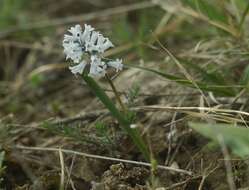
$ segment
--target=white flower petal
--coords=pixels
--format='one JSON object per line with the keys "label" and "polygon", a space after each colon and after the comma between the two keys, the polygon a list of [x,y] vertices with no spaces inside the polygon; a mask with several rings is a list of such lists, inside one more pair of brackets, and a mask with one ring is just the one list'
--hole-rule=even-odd
{"label": "white flower petal", "polygon": [[95,78],[100,78],[105,76],[106,72],[106,70],[96,65],[92,65],[90,68],[90,72],[89,72],[88,76]]}
{"label": "white flower petal", "polygon": [[112,47],[114,47],[114,46],[111,41],[107,38],[104,44],[103,45],[103,49],[104,51]]}
{"label": "white flower petal", "polygon": [[100,78],[105,76],[107,67],[105,63],[101,61],[101,58],[100,57],[96,55],[92,55],[91,58],[90,66],[90,70],[88,75],[94,78]]}
{"label": "white flower petal", "polygon": [[74,63],[79,63],[82,57],[83,53],[82,49],[79,44],[75,43],[71,41],[68,43],[63,43],[64,51],[64,52],[66,55],[67,59],[69,58],[73,60]]}
{"label": "white flower petal", "polygon": [[91,39],[90,38],[92,31],[94,31],[94,28],[89,25],[85,24],[84,26],[85,28],[83,34],[81,36],[81,40],[83,44]]}
{"label": "white flower petal", "polygon": [[82,33],[82,29],[80,25],[74,25],[76,26],[72,27],[68,30],[72,35],[73,40],[78,40],[79,41],[81,37]]}
{"label": "white flower petal", "polygon": [[81,62],[77,65],[69,67],[69,68],[73,74],[78,74],[76,73],[81,74],[82,74],[86,65],[86,63],[87,62],[83,61]]}
{"label": "white flower petal", "polygon": [[73,36],[65,34],[64,37],[63,43],[68,43],[72,41],[73,41]]}
{"label": "white flower petal", "polygon": [[121,71],[123,68],[122,60],[120,59],[116,59],[115,61],[111,61],[107,62],[107,65],[116,69],[116,72]]}

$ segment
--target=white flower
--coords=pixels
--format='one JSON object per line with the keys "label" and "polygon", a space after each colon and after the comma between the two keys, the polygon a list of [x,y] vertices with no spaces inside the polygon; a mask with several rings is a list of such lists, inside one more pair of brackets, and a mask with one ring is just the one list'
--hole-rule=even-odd
{"label": "white flower", "polygon": [[103,53],[108,49],[112,47],[114,47],[114,46],[108,38],[104,38],[103,35],[99,34],[98,36],[97,43],[96,48],[97,46],[97,50],[99,53]]}
{"label": "white flower", "polygon": [[72,73],[76,75],[78,72],[78,74],[82,74],[87,63],[83,60],[83,61],[79,63],[79,64],[74,66],[70,66],[69,69],[70,69]]}
{"label": "white flower", "polygon": [[[86,64],[90,64],[89,76],[99,78],[105,76],[106,72],[107,66],[115,68],[118,73],[123,67],[122,60],[119,59],[105,63],[106,62],[102,61],[103,53],[108,49],[114,47],[113,43],[109,39],[105,37],[89,25],[85,24],[83,32],[80,25],[76,25],[68,30],[70,34],[65,34],[63,41],[64,52],[66,55],[66,59],[71,59],[76,65],[69,68],[73,74],[82,74],[86,65]],[[90,62],[83,61],[83,55],[90,56]]]}
{"label": "white flower", "polygon": [[108,38],[103,37],[103,35],[98,32],[94,31],[92,31],[92,33],[90,37],[86,42],[85,40],[85,45],[86,51],[93,52],[103,53],[108,49],[112,47],[114,47],[114,46]]}
{"label": "white flower", "polygon": [[80,25],[75,25],[75,27],[71,27],[68,31],[72,34],[72,39],[75,40],[79,41],[82,34],[82,29]]}
{"label": "white flower", "polygon": [[122,60],[120,59],[116,59],[115,61],[111,61],[107,62],[107,65],[116,69],[116,72],[121,71],[123,68]]}
{"label": "white flower", "polygon": [[67,43],[63,43],[64,51],[64,52],[66,55],[66,59],[72,59],[74,63],[79,63],[82,57],[83,53],[82,49],[79,44],[72,42],[74,41],[70,41]]}
{"label": "white flower", "polygon": [[63,45],[70,42],[73,42],[74,40],[73,36],[65,34],[64,36]]}
{"label": "white flower", "polygon": [[92,54],[91,59],[90,66],[91,64],[90,70],[88,75],[95,78],[100,78],[105,76],[107,67],[105,63],[102,61],[100,60],[102,59],[95,55],[93,55]]}
{"label": "white flower", "polygon": [[92,52],[94,51],[98,52],[97,44],[98,36],[99,38],[99,33],[95,31],[94,31],[90,34],[92,35],[88,37],[90,38],[86,41],[85,42],[85,47],[86,51]]}
{"label": "white flower", "polygon": [[85,24],[84,27],[85,27],[84,31],[81,35],[80,40],[81,38],[81,42],[85,44],[85,42],[89,41],[90,39],[90,37],[92,33],[93,30],[94,32],[94,28],[89,25]]}

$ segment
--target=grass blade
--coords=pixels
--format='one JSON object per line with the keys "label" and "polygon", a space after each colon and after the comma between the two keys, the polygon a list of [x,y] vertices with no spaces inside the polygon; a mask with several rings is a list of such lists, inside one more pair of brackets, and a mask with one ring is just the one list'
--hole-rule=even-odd
{"label": "grass blade", "polygon": [[[165,73],[152,69],[135,65],[126,64],[126,66],[133,68],[141,69],[142,70],[151,72],[156,74],[162,77],[175,82],[184,86],[194,88],[196,89],[196,86],[190,81],[186,79],[169,74]],[[226,96],[234,96],[235,94],[233,87],[215,85],[208,85],[200,82],[196,82],[196,83],[201,90],[208,92],[210,91],[215,93],[219,95]]]}
{"label": "grass blade", "polygon": [[224,139],[225,144],[233,151],[233,153],[243,158],[249,156],[249,140],[248,136],[249,132],[249,129],[237,126],[233,126],[226,124],[214,124],[194,123],[189,123],[189,126],[204,136],[213,140],[217,142],[218,140],[218,135],[222,135]]}
{"label": "grass blade", "polygon": [[243,26],[243,25],[245,21],[245,19],[249,11],[249,2],[248,2],[246,7],[244,11],[243,12],[239,25],[239,30],[241,33]]}

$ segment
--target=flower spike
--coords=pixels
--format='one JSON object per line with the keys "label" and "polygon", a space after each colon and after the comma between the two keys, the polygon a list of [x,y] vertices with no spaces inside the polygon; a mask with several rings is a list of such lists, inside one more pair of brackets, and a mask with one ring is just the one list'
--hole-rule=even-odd
{"label": "flower spike", "polygon": [[[82,74],[87,64],[90,64],[90,71],[87,75],[95,78],[99,78],[105,76],[107,67],[112,67],[116,69],[116,72],[121,71],[123,67],[122,60],[118,59],[112,61],[106,62],[102,61],[103,53],[110,48],[115,47],[109,39],[105,37],[93,28],[92,26],[85,24],[83,32],[80,25],[76,25],[68,30],[71,35],[65,34],[63,41],[64,52],[66,55],[66,59],[71,59],[75,65],[69,67],[69,68],[73,74]],[[89,56],[90,62],[83,59],[83,55]]]}

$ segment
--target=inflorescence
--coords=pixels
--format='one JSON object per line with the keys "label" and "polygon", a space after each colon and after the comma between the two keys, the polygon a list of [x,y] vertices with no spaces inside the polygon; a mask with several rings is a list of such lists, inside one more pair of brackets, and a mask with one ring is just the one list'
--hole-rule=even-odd
{"label": "inflorescence", "polygon": [[123,69],[122,59],[118,59],[110,61],[103,61],[103,55],[106,50],[115,46],[112,43],[109,39],[105,37],[89,25],[85,24],[84,31],[82,31],[81,25],[76,25],[68,30],[72,35],[65,34],[63,42],[64,52],[66,55],[66,59],[70,59],[73,61],[73,65],[69,66],[69,68],[73,74],[83,74],[85,69],[88,64],[91,66],[89,70],[88,75],[94,78],[99,78],[105,76],[107,68],[110,67],[115,68],[116,72],[117,72]]}

